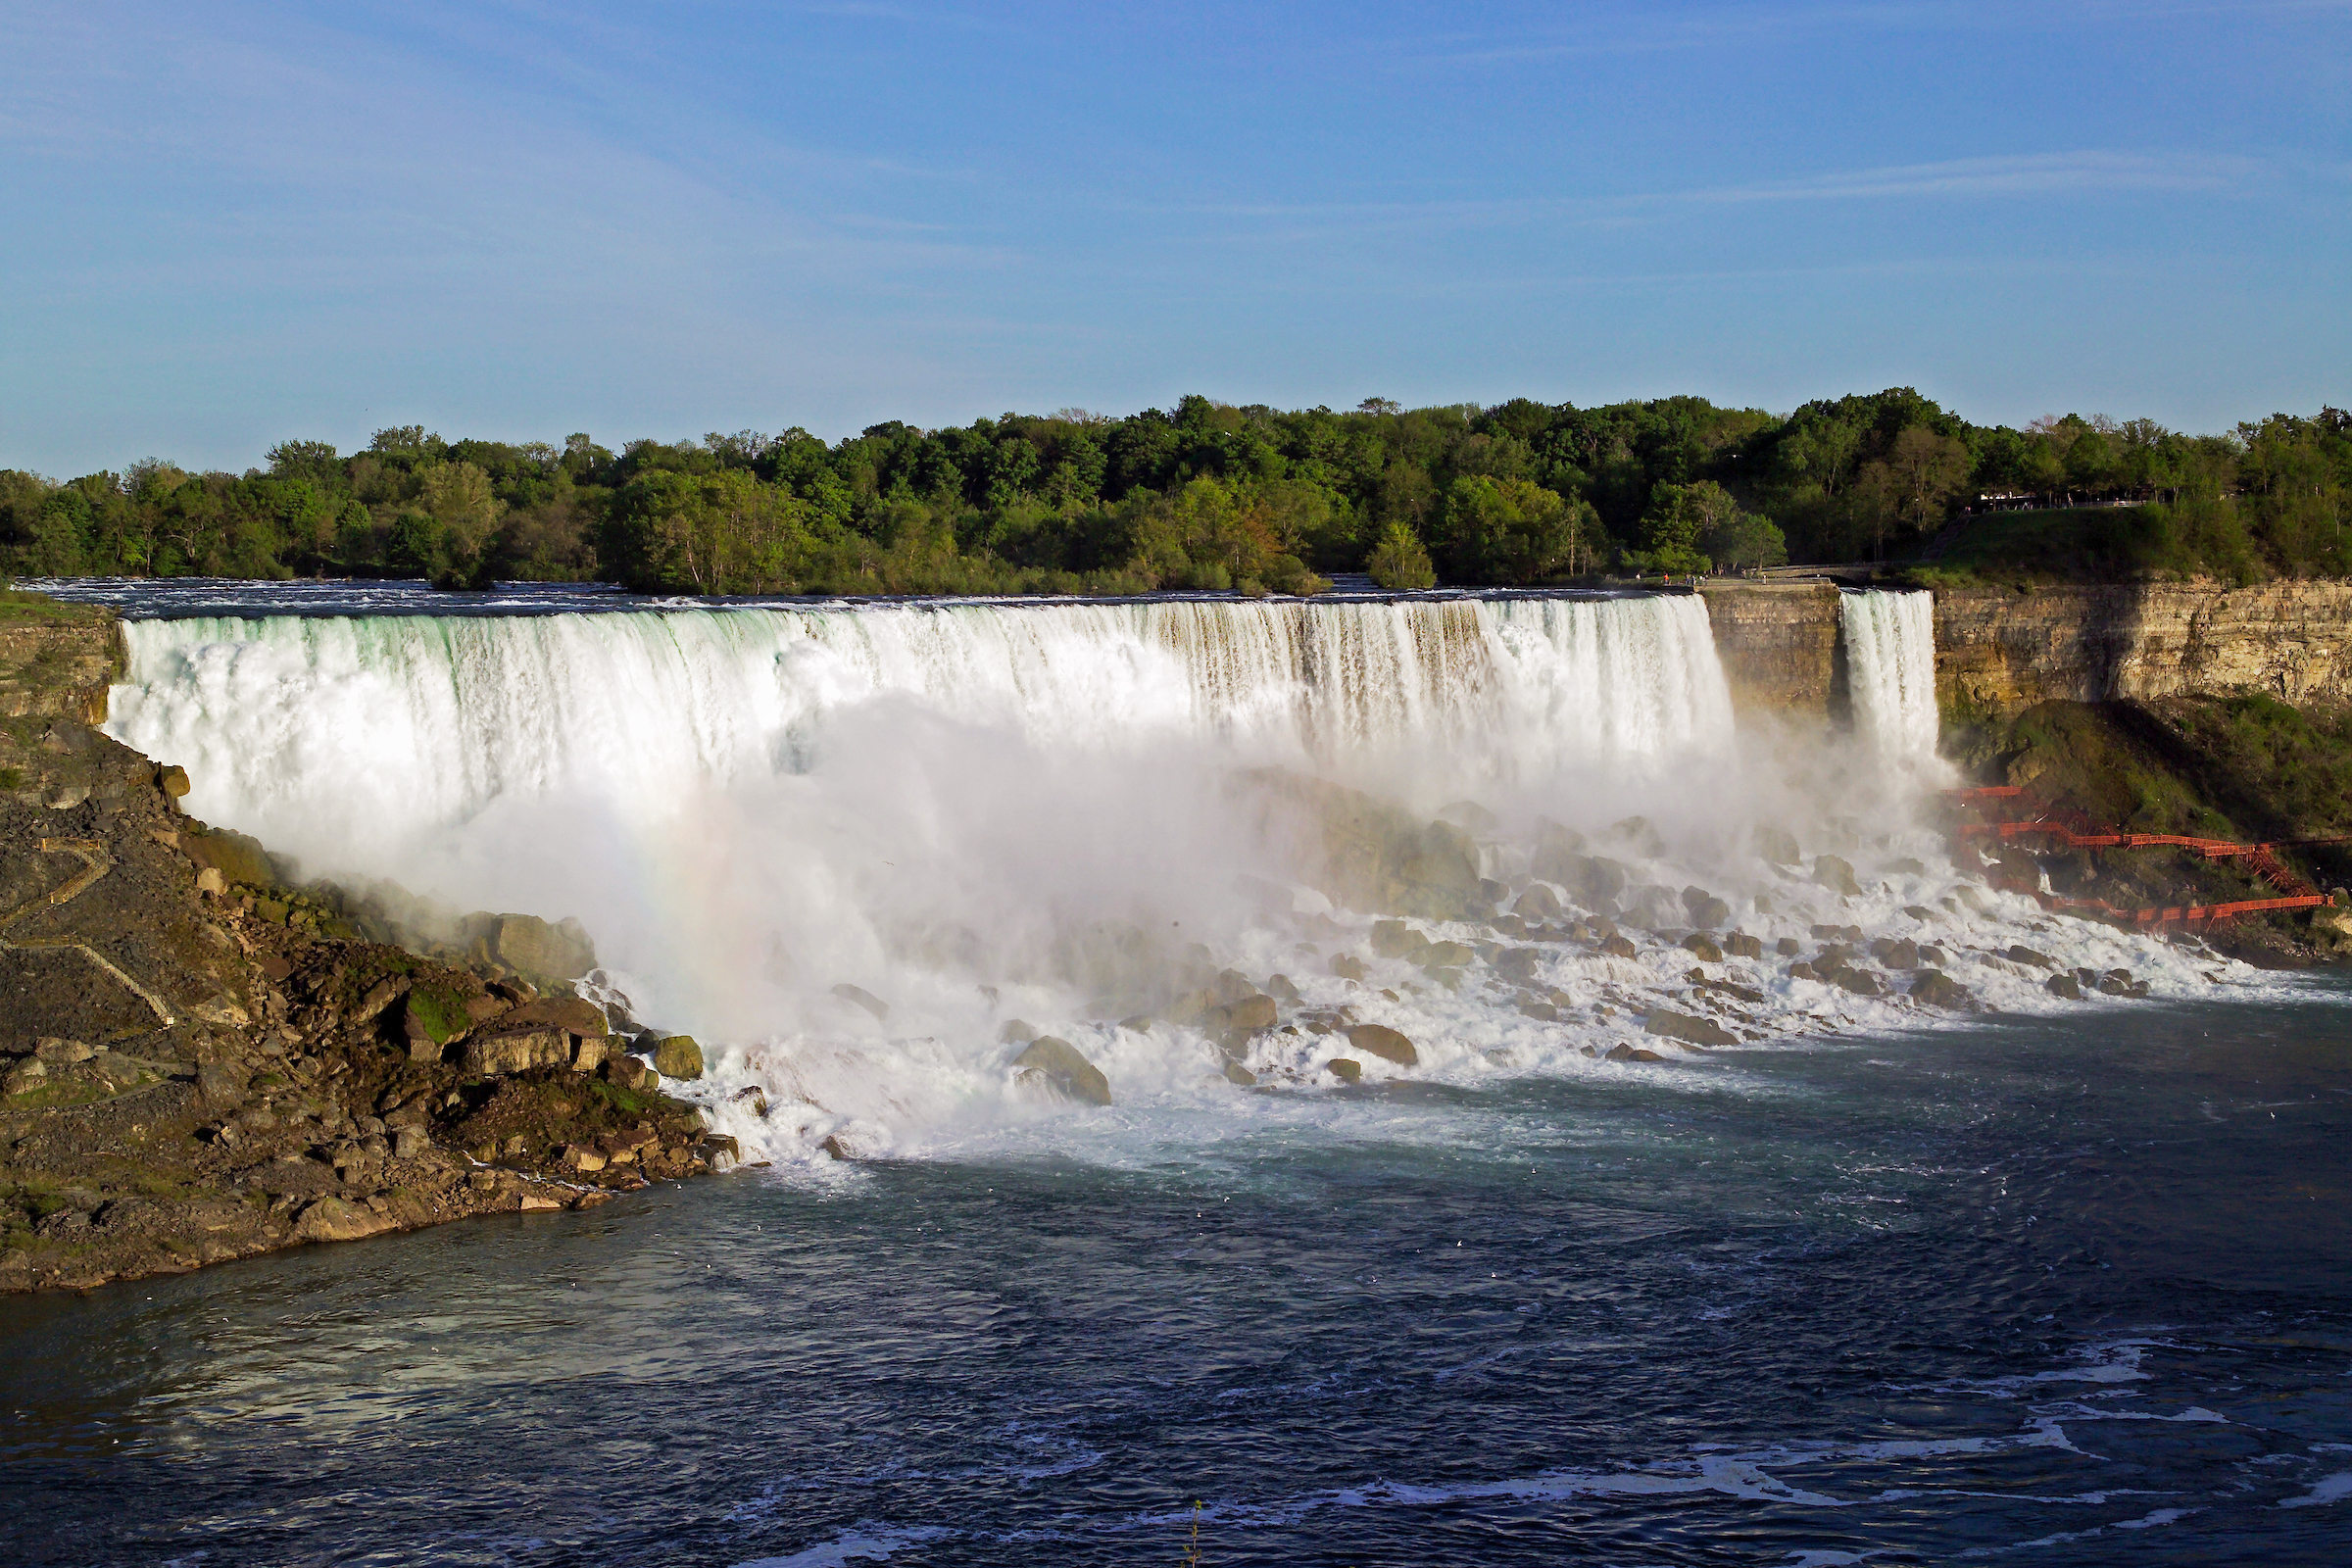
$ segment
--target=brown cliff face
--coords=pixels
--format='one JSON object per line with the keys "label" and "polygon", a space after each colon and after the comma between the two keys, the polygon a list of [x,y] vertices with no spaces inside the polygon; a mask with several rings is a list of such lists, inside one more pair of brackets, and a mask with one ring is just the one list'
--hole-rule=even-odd
{"label": "brown cliff face", "polygon": [[[2097,702],[2265,694],[2295,705],[2352,703],[2352,582],[2290,581],[2234,589],[2194,583],[1937,590],[1935,614],[1938,697],[1948,721],[2004,717],[2045,701]],[[1844,662],[1837,588],[1822,586],[1726,584],[1704,588],[1717,648],[1736,703],[1742,710],[1843,718]]]}
{"label": "brown cliff face", "polygon": [[0,595],[0,718],[63,716],[93,724],[104,720],[108,687],[121,671],[123,654],[116,620],[110,612],[92,607],[58,605],[26,595]]}
{"label": "brown cliff face", "polygon": [[2352,701],[2352,582],[2289,581],[2233,589],[2199,583],[2047,587],[2024,592],[1988,587],[1936,594],[1937,693],[1947,714],[2002,714],[2051,700],[2085,702],[2263,694],[2296,705]]}
{"label": "brown cliff face", "polygon": [[1720,661],[1737,710],[1743,715],[1766,712],[1845,715],[1846,696],[1837,588],[1827,584],[1710,584],[1702,589]]}

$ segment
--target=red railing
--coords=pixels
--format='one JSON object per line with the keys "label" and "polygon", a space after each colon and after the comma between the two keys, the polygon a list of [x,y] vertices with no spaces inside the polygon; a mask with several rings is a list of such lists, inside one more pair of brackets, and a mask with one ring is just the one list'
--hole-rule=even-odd
{"label": "red railing", "polygon": [[[2015,878],[1998,878],[1995,885],[2033,897],[2046,908],[2086,910],[2135,925],[2213,922],[2250,913],[2318,907],[2329,901],[2274,854],[2279,843],[2243,844],[2188,835],[2135,833],[2098,827],[2079,810],[2052,802],[2029,819],[1957,824],[1959,839],[1996,837],[2003,842],[2041,837],[2063,848],[2095,850],[2168,847],[2193,850],[2208,860],[2242,859],[2252,877],[2278,890],[2281,897],[2199,906],[2125,908],[2101,900],[2067,899],[2045,893]],[[1985,786],[1946,792],[1946,797],[1959,807],[2019,800],[2026,792],[2020,786]],[[2352,843],[2352,834],[2283,842],[2296,847]]]}

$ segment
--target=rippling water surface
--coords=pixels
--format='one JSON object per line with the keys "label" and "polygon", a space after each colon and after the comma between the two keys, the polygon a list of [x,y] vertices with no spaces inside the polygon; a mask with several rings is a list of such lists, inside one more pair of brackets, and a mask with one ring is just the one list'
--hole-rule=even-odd
{"label": "rippling water surface", "polygon": [[829,1193],[743,1174],[642,1194],[588,1214],[499,1220],[303,1252],[74,1298],[10,1298],[0,1323],[0,1481],[13,1561],[35,1563],[898,1564],[1204,1563],[2341,1563],[2352,1559],[2352,1010],[2329,991],[2296,1004],[2147,1007],[1754,1054],[1717,1090],[1664,1089],[1661,1070],[1467,1091],[1395,1085],[1313,1126],[1202,1144],[1144,1170],[1046,1162],[880,1164]]}

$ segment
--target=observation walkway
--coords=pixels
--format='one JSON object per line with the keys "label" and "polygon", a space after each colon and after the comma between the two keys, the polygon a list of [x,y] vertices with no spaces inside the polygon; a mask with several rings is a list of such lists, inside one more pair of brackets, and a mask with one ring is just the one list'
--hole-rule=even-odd
{"label": "observation walkway", "polygon": [[[2101,900],[2071,899],[2047,893],[2015,877],[1996,877],[1996,885],[2033,897],[2046,908],[2088,911],[2138,927],[2159,927],[2173,923],[2208,925],[2247,914],[2319,907],[2330,901],[2276,856],[2277,849],[2352,844],[2352,835],[2249,844],[2184,835],[2136,833],[2095,825],[2081,810],[2047,804],[2029,816],[1959,823],[1954,832],[1961,841],[1991,838],[2005,843],[2036,838],[2056,848],[2086,850],[2175,848],[2194,851],[2209,861],[2239,860],[2251,876],[2278,891],[2279,897],[2210,905],[2126,908]],[[1986,786],[1943,792],[1956,808],[2004,809],[2027,796],[2022,786]]]}

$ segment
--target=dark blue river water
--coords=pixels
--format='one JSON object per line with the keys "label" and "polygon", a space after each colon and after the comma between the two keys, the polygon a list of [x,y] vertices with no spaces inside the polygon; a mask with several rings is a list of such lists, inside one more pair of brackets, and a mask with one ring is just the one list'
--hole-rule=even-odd
{"label": "dark blue river water", "polygon": [[9,1561],[27,1564],[1838,1563],[2346,1563],[2352,1556],[2352,1013],[2339,993],[2301,1005],[2109,1008],[2076,1024],[2030,1021],[1749,1056],[1719,1093],[1593,1081],[1394,1095],[1346,1141],[1218,1144],[1159,1169],[1113,1171],[1067,1164],[879,1165],[846,1192],[802,1192],[752,1173],[653,1191],[591,1213],[474,1223],[0,1308],[0,1485]]}

